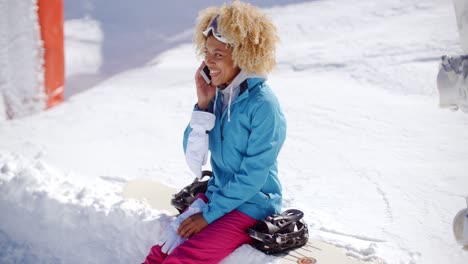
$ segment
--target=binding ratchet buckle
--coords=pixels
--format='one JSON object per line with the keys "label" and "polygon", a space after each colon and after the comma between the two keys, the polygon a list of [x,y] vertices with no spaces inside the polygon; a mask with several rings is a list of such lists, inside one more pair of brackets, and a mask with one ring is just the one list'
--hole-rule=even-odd
{"label": "binding ratchet buckle", "polygon": [[257,222],[252,228],[248,229],[248,235],[257,240],[254,247],[267,254],[276,254],[285,252],[289,250],[303,246],[307,243],[309,235],[307,225],[303,220],[303,212],[296,209],[290,209],[279,215],[275,214],[266,218],[265,220]]}

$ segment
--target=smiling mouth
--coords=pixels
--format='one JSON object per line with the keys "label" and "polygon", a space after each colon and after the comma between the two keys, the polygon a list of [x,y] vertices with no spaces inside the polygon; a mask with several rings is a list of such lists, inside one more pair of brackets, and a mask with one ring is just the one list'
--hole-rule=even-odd
{"label": "smiling mouth", "polygon": [[215,77],[218,76],[221,71],[219,70],[210,70],[210,75],[211,77]]}

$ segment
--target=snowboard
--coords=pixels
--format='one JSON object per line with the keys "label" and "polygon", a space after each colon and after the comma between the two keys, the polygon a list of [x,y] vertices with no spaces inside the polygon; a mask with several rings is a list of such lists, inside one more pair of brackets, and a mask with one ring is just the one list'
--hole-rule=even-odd
{"label": "snowboard", "polygon": [[300,248],[294,249],[288,252],[281,255],[277,255],[279,259],[276,263],[279,264],[293,264],[297,263],[302,264],[371,264],[382,264],[385,262],[373,261],[364,261],[351,257],[346,254],[346,250],[344,249],[323,241],[311,239],[309,239],[308,243]]}
{"label": "snowboard", "polygon": [[[292,264],[296,263],[303,264],[378,264],[383,262],[373,260],[369,261],[364,261],[351,257],[346,254],[346,249],[338,247],[329,243],[309,238],[308,243],[302,247],[294,249],[279,255],[275,255],[278,259],[273,263],[280,264]],[[172,215],[177,215],[178,211],[170,204],[172,198],[179,190],[161,183],[157,181],[141,179],[135,179],[124,184],[123,191],[123,198],[140,200],[145,202],[155,209],[167,212]]]}
{"label": "snowboard", "polygon": [[137,179],[135,180],[131,180],[124,184],[122,192],[123,197],[127,199],[133,199],[145,202],[155,209],[159,210],[164,211],[171,215],[176,215],[180,213],[171,205],[171,200],[174,194],[175,194],[179,191],[174,188],[156,181],[144,179]]}

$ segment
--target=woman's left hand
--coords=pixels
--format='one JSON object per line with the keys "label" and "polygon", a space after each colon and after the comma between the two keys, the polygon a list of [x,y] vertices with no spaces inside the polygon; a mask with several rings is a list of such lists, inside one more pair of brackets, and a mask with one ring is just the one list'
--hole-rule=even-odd
{"label": "woman's left hand", "polygon": [[178,235],[183,238],[189,238],[204,229],[208,224],[201,213],[197,213],[189,217],[184,221],[181,223],[177,231]]}

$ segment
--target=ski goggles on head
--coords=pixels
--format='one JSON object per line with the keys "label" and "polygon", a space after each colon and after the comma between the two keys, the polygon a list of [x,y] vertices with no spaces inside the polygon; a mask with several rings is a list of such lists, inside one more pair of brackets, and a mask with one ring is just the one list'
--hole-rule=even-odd
{"label": "ski goggles on head", "polygon": [[205,37],[207,37],[211,34],[210,33],[219,41],[227,44],[231,44],[230,43],[218,30],[218,19],[220,15],[216,15],[210,22],[205,30],[202,32]]}

